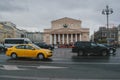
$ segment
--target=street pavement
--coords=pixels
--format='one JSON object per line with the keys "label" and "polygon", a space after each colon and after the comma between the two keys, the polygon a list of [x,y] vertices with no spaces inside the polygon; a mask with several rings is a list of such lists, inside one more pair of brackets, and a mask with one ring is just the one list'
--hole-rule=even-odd
{"label": "street pavement", "polygon": [[120,80],[120,48],[117,49],[116,54],[117,55],[103,56],[79,56],[78,58],[77,54],[73,53],[72,53],[70,48],[56,48],[53,52],[53,57],[49,58],[50,59],[40,60],[42,61],[35,59],[22,58],[16,59],[12,59],[9,57],[5,56],[5,54],[3,53],[0,54],[0,80]]}

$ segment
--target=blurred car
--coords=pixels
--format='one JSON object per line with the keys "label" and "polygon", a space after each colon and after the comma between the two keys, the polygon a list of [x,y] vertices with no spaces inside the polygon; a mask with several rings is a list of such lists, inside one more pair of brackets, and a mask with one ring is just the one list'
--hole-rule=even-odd
{"label": "blurred car", "polygon": [[46,44],[47,43],[43,43],[37,42],[38,43],[33,43],[36,45],[40,47],[41,48],[53,50],[54,48],[54,46]]}
{"label": "blurred car", "polygon": [[43,49],[33,44],[19,44],[12,47],[8,48],[7,47],[6,54],[6,55],[11,57],[14,58],[22,57],[33,58],[44,59],[52,56],[52,51],[47,49]]}
{"label": "blurred car", "polygon": [[109,51],[107,47],[101,44],[93,43],[95,42],[85,41],[78,41],[76,42],[75,43],[73,48],[72,46],[72,51],[73,53],[77,53],[78,56],[81,56],[85,55],[89,56],[90,55],[100,55],[105,56],[109,55]]}
{"label": "blurred car", "polygon": [[5,46],[2,44],[0,44],[0,52],[4,52],[5,50]]}
{"label": "blurred car", "polygon": [[102,44],[105,46],[109,49],[109,53],[115,55],[116,49],[117,48],[113,45],[109,44]]}

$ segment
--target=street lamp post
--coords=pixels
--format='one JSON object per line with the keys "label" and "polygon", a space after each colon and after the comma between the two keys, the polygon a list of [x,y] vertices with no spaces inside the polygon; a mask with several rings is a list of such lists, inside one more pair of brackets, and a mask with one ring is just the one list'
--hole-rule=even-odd
{"label": "street lamp post", "polygon": [[110,9],[108,5],[107,4],[106,9],[103,9],[102,12],[103,15],[106,15],[107,19],[107,38],[106,36],[107,40],[107,44],[108,42],[108,40],[110,36],[109,33],[109,14],[112,14],[113,13],[113,9],[111,7]]}

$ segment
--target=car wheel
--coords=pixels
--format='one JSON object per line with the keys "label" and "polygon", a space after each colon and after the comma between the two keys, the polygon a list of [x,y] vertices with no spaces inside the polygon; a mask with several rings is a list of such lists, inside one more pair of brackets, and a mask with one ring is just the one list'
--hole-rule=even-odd
{"label": "car wheel", "polygon": [[114,52],[113,49],[110,49],[109,52],[111,54],[115,53]]}
{"label": "car wheel", "polygon": [[116,53],[113,53],[113,55],[116,55]]}
{"label": "car wheel", "polygon": [[91,54],[92,53],[87,53],[87,56],[90,56]]}
{"label": "car wheel", "polygon": [[78,52],[78,56],[82,56],[83,55],[83,51],[79,50]]}
{"label": "car wheel", "polygon": [[11,58],[16,59],[17,58],[17,54],[16,53],[12,53],[11,56]]}
{"label": "car wheel", "polygon": [[107,51],[103,51],[102,54],[102,56],[107,56]]}
{"label": "car wheel", "polygon": [[37,58],[41,60],[42,59],[44,59],[44,55],[42,54],[38,54]]}

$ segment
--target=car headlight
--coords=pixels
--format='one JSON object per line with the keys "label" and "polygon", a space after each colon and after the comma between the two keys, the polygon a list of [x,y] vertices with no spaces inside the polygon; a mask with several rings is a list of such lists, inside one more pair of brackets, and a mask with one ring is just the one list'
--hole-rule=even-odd
{"label": "car headlight", "polygon": [[46,51],[47,54],[50,52]]}
{"label": "car headlight", "polygon": [[48,51],[45,52],[48,54],[50,54],[50,52]]}
{"label": "car headlight", "polygon": [[117,48],[112,48],[115,49]]}

